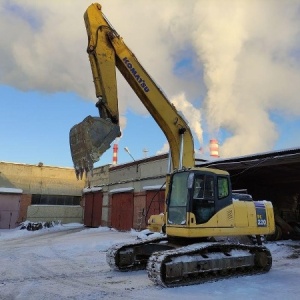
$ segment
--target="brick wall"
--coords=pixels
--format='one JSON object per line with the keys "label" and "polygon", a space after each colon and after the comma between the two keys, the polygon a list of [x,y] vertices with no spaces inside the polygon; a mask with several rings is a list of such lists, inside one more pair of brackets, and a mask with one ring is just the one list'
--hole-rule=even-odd
{"label": "brick wall", "polygon": [[32,196],[28,194],[22,194],[21,197],[20,206],[19,217],[17,222],[20,223],[24,221],[26,221],[27,217],[27,209],[31,204],[31,198]]}

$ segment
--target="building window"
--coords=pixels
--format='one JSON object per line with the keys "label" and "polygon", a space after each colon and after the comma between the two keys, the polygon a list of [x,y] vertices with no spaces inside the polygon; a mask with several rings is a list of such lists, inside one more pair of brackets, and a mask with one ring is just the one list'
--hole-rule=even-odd
{"label": "building window", "polygon": [[81,196],[76,196],[56,195],[49,195],[33,194],[32,197],[31,204],[34,205],[80,205]]}

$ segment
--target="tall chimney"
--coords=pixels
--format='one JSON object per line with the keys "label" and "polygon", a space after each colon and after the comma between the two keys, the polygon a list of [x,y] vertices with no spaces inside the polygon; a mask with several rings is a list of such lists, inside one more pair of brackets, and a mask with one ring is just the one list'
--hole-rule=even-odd
{"label": "tall chimney", "polygon": [[114,144],[113,147],[113,163],[112,163],[113,165],[117,165],[118,155],[118,144]]}
{"label": "tall chimney", "polygon": [[210,156],[216,158],[220,157],[219,156],[219,149],[218,140],[216,139],[211,139],[210,142]]}

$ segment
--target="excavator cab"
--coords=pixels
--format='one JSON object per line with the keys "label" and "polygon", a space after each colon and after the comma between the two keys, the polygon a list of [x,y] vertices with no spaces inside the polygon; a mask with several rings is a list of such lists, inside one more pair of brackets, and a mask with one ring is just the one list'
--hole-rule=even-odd
{"label": "excavator cab", "polygon": [[70,146],[72,159],[74,164],[75,171],[77,178],[82,178],[84,172],[86,173],[93,170],[93,164],[98,161],[100,157],[106,150],[110,148],[110,144],[115,140],[115,138],[120,136],[120,129],[119,125],[115,124],[109,119],[105,119],[100,117],[96,117],[88,116],[80,123],[75,125],[71,128],[69,137],[70,141]]}
{"label": "excavator cab", "polygon": [[229,176],[223,172],[220,174],[215,173],[212,169],[203,171],[203,170],[192,169],[190,170],[185,170],[174,173],[171,178],[170,190],[167,199],[167,211],[168,215],[167,226],[178,225],[187,225],[188,223],[187,213],[193,213],[195,216],[195,220],[196,224],[201,224],[205,223],[217,212],[223,208],[231,204],[232,200],[229,181]]}

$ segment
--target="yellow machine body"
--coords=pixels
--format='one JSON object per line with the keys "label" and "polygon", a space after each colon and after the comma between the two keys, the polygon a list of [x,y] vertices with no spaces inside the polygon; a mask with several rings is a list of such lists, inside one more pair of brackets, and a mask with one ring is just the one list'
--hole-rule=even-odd
{"label": "yellow machine body", "polygon": [[166,201],[165,210],[162,214],[150,217],[149,226],[151,230],[166,233],[165,237],[155,240],[134,242],[114,246],[107,251],[107,262],[113,268],[125,270],[148,268],[148,277],[156,283],[165,286],[176,286],[201,282],[228,274],[254,274],[258,272],[266,272],[271,268],[272,258],[269,250],[261,245],[256,246],[222,243],[207,243],[203,245],[197,243],[211,237],[255,235],[261,242],[260,235],[272,234],[275,229],[274,215],[272,203],[268,201],[256,201],[236,197],[232,192],[229,172],[208,168],[195,168],[193,136],[186,120],[176,109],[138,60],[103,14],[101,5],[96,3],[89,6],[84,15],[88,38],[87,50],[91,67],[100,117],[88,117],[82,122],[72,127],[70,134],[70,144],[72,157],[77,176],[81,178],[83,173],[93,170],[93,165],[108,148],[115,138],[120,136],[116,70],[118,69],[165,135],[170,147],[171,168],[166,171]]}

